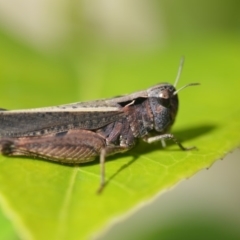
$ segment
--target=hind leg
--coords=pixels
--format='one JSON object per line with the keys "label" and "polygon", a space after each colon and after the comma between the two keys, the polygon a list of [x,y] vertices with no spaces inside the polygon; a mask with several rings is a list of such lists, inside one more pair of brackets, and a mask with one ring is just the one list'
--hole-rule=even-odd
{"label": "hind leg", "polygon": [[102,149],[106,147],[105,139],[93,132],[85,130],[69,130],[69,131],[35,137],[26,137],[3,139],[0,140],[0,149],[3,154],[9,156],[30,156],[42,158],[47,159],[53,161],[67,163],[78,163],[87,162],[93,160],[95,157],[100,155]]}

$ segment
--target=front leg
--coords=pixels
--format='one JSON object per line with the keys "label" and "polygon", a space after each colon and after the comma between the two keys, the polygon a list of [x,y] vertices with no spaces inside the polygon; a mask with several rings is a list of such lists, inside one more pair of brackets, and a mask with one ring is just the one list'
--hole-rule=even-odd
{"label": "front leg", "polygon": [[185,147],[177,140],[173,134],[167,133],[165,134],[159,135],[152,137],[147,137],[142,140],[146,141],[148,143],[152,143],[158,141],[160,141],[169,140],[169,139],[174,141],[181,149],[185,151],[188,150],[196,149],[196,147],[195,146],[186,148],[187,147]]}

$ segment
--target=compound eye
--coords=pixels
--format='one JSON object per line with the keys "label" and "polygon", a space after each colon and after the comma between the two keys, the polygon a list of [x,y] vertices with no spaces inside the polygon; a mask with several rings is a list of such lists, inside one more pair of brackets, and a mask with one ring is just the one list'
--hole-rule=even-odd
{"label": "compound eye", "polygon": [[161,105],[167,108],[170,106],[170,99],[168,98],[159,98],[159,101]]}
{"label": "compound eye", "polygon": [[167,108],[170,106],[170,99],[169,95],[165,90],[163,93],[162,91],[159,95],[159,101],[161,105]]}

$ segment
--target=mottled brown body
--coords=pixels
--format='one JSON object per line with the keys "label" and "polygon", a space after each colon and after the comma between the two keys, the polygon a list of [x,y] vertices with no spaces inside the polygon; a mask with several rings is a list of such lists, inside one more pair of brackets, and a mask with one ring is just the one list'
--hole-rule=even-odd
{"label": "mottled brown body", "polygon": [[[45,111],[26,111],[15,113],[15,111],[6,111],[0,112],[0,137],[0,147],[2,153],[9,156],[17,156],[17,155],[38,157],[60,162],[71,163],[80,163],[90,161],[101,154],[101,150],[105,149],[107,155],[126,151],[134,146],[137,138],[141,138],[147,141],[151,137],[155,135],[163,134],[172,126],[177,112],[178,100],[176,95],[169,98],[169,94],[173,94],[175,90],[171,85],[164,84],[161,88],[161,92],[165,94],[165,98],[170,100],[166,102],[167,106],[159,104],[159,98],[149,98],[139,97],[127,99],[125,97],[115,98],[115,105],[118,111],[94,112],[72,112],[70,111],[56,112],[45,109]],[[109,100],[102,100],[107,102]]]}
{"label": "mottled brown body", "polygon": [[[96,112],[94,115],[98,121],[95,121],[90,113],[80,114],[80,117],[73,113],[72,119],[69,118],[70,112],[57,113],[59,117],[55,119],[54,112],[41,113],[41,114],[33,112],[29,114],[24,113],[16,119],[9,113],[8,116],[4,110],[2,119],[0,114],[0,121],[1,125],[8,124],[9,129],[18,125],[22,126],[18,131],[12,132],[5,129],[1,132],[1,138],[0,142],[1,150],[4,155],[17,156],[17,155],[38,157],[60,162],[69,163],[80,163],[90,161],[101,154],[102,149],[106,149],[106,155],[113,154],[119,152],[123,152],[134,146],[137,138],[142,138],[147,140],[150,135],[159,134],[154,128],[154,115],[148,98],[138,98],[133,101],[120,102],[119,110],[114,116],[112,112],[104,113],[100,113]],[[173,114],[166,118],[166,123],[162,126],[161,133],[163,133],[173,124],[177,109],[175,107]],[[32,128],[41,116],[43,121],[50,122],[46,128],[39,126]],[[164,106],[158,105],[155,111],[161,113],[164,111]],[[175,96],[175,103],[177,103],[177,96]],[[66,124],[62,123],[66,120]],[[29,121],[33,122],[30,125]]]}

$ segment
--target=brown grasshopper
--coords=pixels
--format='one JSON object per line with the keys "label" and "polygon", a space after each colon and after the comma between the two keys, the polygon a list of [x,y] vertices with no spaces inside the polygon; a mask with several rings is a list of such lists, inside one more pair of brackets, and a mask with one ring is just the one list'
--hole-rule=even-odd
{"label": "brown grasshopper", "polygon": [[177,93],[184,88],[189,86],[198,85],[198,83],[194,83],[188,84],[177,90],[175,88],[181,72],[183,64],[182,58],[174,86],[168,83],[160,83],[146,90],[140,91],[128,95],[112,98],[50,107],[22,110],[0,110],[0,150],[3,155],[10,156],[24,156],[37,157],[63,163],[75,164],[93,161],[95,157],[100,156],[101,173],[100,192],[103,187],[105,182],[104,175],[104,164],[106,156],[117,153],[126,151],[132,148],[135,144],[137,139],[142,139],[148,143],[170,139],[174,141],[182,150],[188,150],[193,148],[185,148],[169,131],[175,120],[178,109],[178,97]]}

